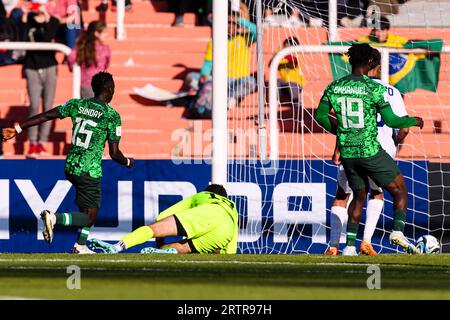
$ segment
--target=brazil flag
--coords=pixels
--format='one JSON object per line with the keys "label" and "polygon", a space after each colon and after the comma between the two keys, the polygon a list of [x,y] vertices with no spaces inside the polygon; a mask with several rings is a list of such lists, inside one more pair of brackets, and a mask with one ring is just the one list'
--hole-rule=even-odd
{"label": "brazil flag", "polygon": [[[362,38],[358,42],[366,42],[375,48],[380,46],[397,48],[418,49],[426,49],[433,52],[424,54],[411,53],[390,54],[389,59],[389,80],[390,84],[396,87],[400,92],[404,93],[411,92],[419,88],[436,92],[439,78],[440,60],[440,55],[443,45],[443,39],[415,40],[409,40],[405,38],[393,36],[390,37],[396,37],[395,41],[388,41],[384,43],[369,42]],[[340,54],[330,54],[330,61],[333,75],[333,79],[338,79],[350,73],[351,67],[348,62],[348,56]],[[351,45],[353,42],[327,42],[326,45]]]}

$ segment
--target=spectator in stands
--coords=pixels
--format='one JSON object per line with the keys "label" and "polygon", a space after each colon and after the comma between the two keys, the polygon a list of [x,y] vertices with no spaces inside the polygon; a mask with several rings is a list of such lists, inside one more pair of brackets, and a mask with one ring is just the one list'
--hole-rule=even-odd
{"label": "spectator in stands", "polygon": [[369,26],[375,15],[380,15],[382,16],[398,14],[400,5],[405,3],[410,0],[338,0],[338,19],[341,26],[348,27],[364,27]]}
{"label": "spectator in stands", "polygon": [[[54,17],[58,19],[60,23],[59,35],[58,40],[60,38],[65,44],[71,48],[73,48],[75,44],[77,38],[80,33],[81,29],[81,11],[77,0],[48,0],[48,1],[46,7],[49,14]],[[39,0],[45,3],[46,0]]]}
{"label": "spectator in stands", "polygon": [[[280,77],[281,78],[277,80],[278,86],[280,89],[280,97],[286,97],[290,98],[295,110],[298,110],[301,105],[301,93],[306,83],[306,81],[302,73],[300,65],[300,60],[297,54],[292,54],[283,58],[280,62],[278,69]],[[283,44],[283,48],[295,46],[299,46],[299,40],[295,37],[289,37],[284,40]]]}
{"label": "spectator in stands", "polygon": [[[3,135],[4,134],[0,133],[0,159],[3,159]],[[0,132],[2,131],[2,127],[0,123]]]}
{"label": "spectator in stands", "polygon": [[398,14],[400,5],[410,0],[366,0],[368,3],[367,7],[374,6],[378,8],[380,14],[383,15],[389,15]]}
{"label": "spectator in stands", "polygon": [[406,43],[409,39],[395,35],[389,32],[390,28],[390,22],[385,16],[381,16],[379,21],[374,23],[374,27],[371,31],[369,35],[358,39],[357,41],[366,43],[369,42],[378,43],[383,46],[397,48],[402,48],[404,43]]}
{"label": "spectator in stands", "polygon": [[328,27],[328,1],[304,0],[300,2],[296,2],[300,4],[299,8],[301,8],[301,14],[304,20],[308,21],[310,25],[317,26],[321,26]]}
{"label": "spectator in stands", "polygon": [[175,26],[184,26],[184,15],[192,6],[196,12],[198,12],[198,24],[202,26],[212,25],[212,0],[178,0],[174,9],[175,13],[175,19],[172,25]]}
{"label": "spectator in stands", "polygon": [[97,72],[106,71],[109,66],[111,54],[109,46],[104,43],[105,38],[107,34],[106,30],[106,24],[102,21],[98,20],[90,23],[86,31],[82,32],[77,41],[76,45],[68,58],[69,69],[72,69],[74,62],[81,66],[81,98],[86,98],[95,97],[91,87],[91,79]]}
{"label": "spectator in stands", "polygon": [[[0,41],[15,41],[19,40],[19,34],[18,30],[14,24],[9,18],[7,9],[2,0],[0,0]],[[12,56],[12,51],[8,50],[0,50],[0,66],[7,65],[15,63],[15,61]]]}
{"label": "spectator in stands", "polygon": [[7,13],[6,9],[2,0],[0,0],[0,23],[7,17]]}
{"label": "spectator in stands", "polygon": [[[96,8],[97,11],[102,13],[106,12],[108,8],[108,4],[109,0],[101,0],[101,2]],[[132,8],[132,4],[131,0],[125,0],[125,9],[126,11],[130,11]],[[111,11],[116,11],[117,4],[116,0],[112,0],[112,6]]]}
{"label": "spectator in stands", "polygon": [[201,66],[200,72],[192,72],[188,73],[185,79],[185,87],[187,87],[189,91],[190,95],[195,95],[198,90],[199,90],[201,85],[207,81],[211,80],[212,66],[212,39],[208,43],[202,67]]}
{"label": "spectator in stands", "polygon": [[244,9],[239,12],[232,12],[229,14],[228,29],[228,87],[228,94],[229,98],[228,103],[228,108],[235,108],[245,96],[255,91],[256,87],[256,82],[254,78],[251,74],[250,66],[251,62],[250,48],[257,38],[257,32],[255,24],[244,18],[246,14]]}
{"label": "spectator in stands", "polygon": [[[248,20],[248,11],[246,5],[241,3],[239,6],[230,6],[228,33],[229,33],[228,40],[228,94],[229,98],[228,103],[228,108],[234,108],[247,95],[255,91],[256,87],[256,82],[250,71],[250,48],[252,43],[256,41],[256,25]],[[196,95],[203,85],[212,79],[212,39],[208,43],[203,63],[200,72],[190,72],[185,79],[185,87],[187,87],[191,95]]]}
{"label": "spectator in stands", "polygon": [[286,4],[286,2],[278,0],[264,0],[263,4],[264,10],[264,24],[268,26],[273,26],[296,27],[302,26],[305,24],[301,21],[304,19],[300,17],[300,12],[298,8],[294,6],[295,3]]}
{"label": "spectator in stands", "polygon": [[360,27],[361,24],[364,18],[365,8],[367,8],[368,0],[338,0],[337,2],[338,20],[340,25],[344,27]]}
{"label": "spectator in stands", "polygon": [[[208,43],[204,58],[203,64],[199,72],[189,72],[185,79],[185,86],[189,88],[190,94],[194,94],[198,91],[202,84],[211,79],[212,75],[212,38]],[[229,4],[231,12],[239,13],[242,18],[249,21],[249,14],[247,6],[238,0],[231,0]]]}
{"label": "spectator in stands", "polygon": [[[24,72],[27,82],[27,87],[30,103],[29,112],[29,116],[33,116],[39,113],[40,101],[42,97],[43,103],[43,109],[48,110],[53,107],[56,87],[57,73],[57,64],[54,51],[27,51],[24,62]],[[37,42],[51,42],[55,40],[56,35],[59,25],[58,19],[50,16],[45,6],[38,2],[32,2],[37,5],[30,7],[24,4],[22,19],[24,35],[23,37],[26,41]],[[30,143],[30,147],[28,155],[33,156],[39,154],[45,154],[46,152],[43,144],[48,141],[52,123],[47,122],[38,127],[30,128],[28,132]]]}
{"label": "spectator in stands", "polygon": [[2,13],[1,14],[2,10],[4,14],[9,15],[12,10],[17,6],[18,0],[0,0],[0,16]]}

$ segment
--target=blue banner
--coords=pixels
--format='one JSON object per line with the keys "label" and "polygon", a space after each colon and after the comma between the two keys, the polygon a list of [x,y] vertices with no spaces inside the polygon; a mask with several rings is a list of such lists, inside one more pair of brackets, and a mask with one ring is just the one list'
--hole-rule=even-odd
{"label": "blue banner", "polygon": [[[336,189],[337,167],[329,162],[319,160],[309,161],[286,160],[267,167],[259,163],[246,161],[229,164],[227,189],[232,199],[236,201],[240,215],[239,252],[244,253],[324,253],[329,239],[329,212]],[[39,213],[45,209],[58,213],[79,211],[74,202],[76,190],[64,177],[64,160],[1,160],[0,165],[0,252],[70,252],[77,236],[77,229],[56,226],[54,242],[49,246],[42,238],[42,223],[39,219]],[[94,237],[110,241],[117,241],[127,233],[142,225],[151,223],[158,213],[180,200],[202,190],[211,180],[211,166],[207,164],[176,164],[169,160],[140,160],[131,171],[111,161],[104,161],[103,168],[101,208],[97,222],[91,230],[90,238]],[[399,162],[400,167],[405,176],[409,195],[409,206],[405,234],[414,240],[428,232],[428,205],[427,162]],[[392,226],[392,207],[387,194],[383,217],[379,221],[373,240],[375,247],[383,252],[396,252],[396,248],[388,243],[388,233]],[[137,252],[145,245],[131,248],[130,252]],[[366,219],[363,212],[362,222]]]}

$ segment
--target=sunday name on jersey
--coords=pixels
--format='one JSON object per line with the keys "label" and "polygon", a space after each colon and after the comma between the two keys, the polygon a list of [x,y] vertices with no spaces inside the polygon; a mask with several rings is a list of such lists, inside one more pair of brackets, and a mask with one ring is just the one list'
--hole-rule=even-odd
{"label": "sunday name on jersey", "polygon": [[88,116],[96,118],[100,118],[103,114],[104,113],[97,110],[87,108],[80,106],[78,110],[80,114],[88,115]]}
{"label": "sunday name on jersey", "polygon": [[350,94],[363,95],[367,95],[366,88],[364,87],[360,87],[342,86],[336,86],[333,88],[333,92],[336,94]]}

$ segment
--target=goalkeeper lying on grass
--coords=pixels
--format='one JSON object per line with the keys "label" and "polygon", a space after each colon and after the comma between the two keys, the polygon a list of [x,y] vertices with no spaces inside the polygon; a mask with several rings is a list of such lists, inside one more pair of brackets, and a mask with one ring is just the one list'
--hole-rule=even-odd
{"label": "goalkeeper lying on grass", "polygon": [[[161,213],[151,225],[141,227],[123,237],[119,242],[113,245],[97,239],[91,239],[89,245],[91,249],[101,251],[105,253],[117,253],[148,241],[152,238],[156,238],[158,249],[151,247],[142,249],[140,253],[171,253],[175,254],[196,253],[212,253],[231,254],[236,253],[238,233],[238,215],[235,203],[227,198],[226,189],[221,185],[213,184],[208,186],[205,190],[177,203]],[[184,240],[164,245],[163,238],[170,236],[185,236]]]}

